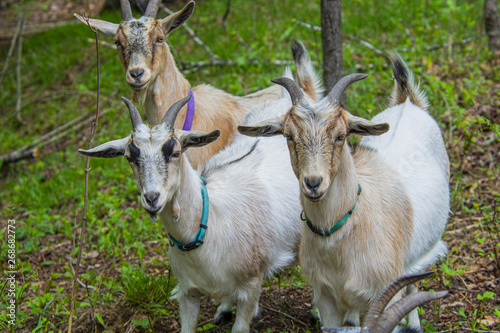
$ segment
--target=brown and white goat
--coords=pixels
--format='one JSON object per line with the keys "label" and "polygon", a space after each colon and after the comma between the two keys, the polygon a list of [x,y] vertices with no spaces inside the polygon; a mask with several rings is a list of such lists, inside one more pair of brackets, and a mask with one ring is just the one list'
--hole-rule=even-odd
{"label": "brown and white goat", "polygon": [[[118,48],[119,57],[129,85],[134,91],[134,99],[143,105],[148,122],[153,125],[158,124],[162,119],[170,106],[187,95],[191,87],[188,81],[178,69],[168,45],[165,41],[169,34],[186,22],[193,13],[195,5],[194,1],[187,3],[183,9],[162,19],[156,19],[160,0],[153,0],[149,3],[144,15],[138,19],[133,18],[128,0],[121,0],[123,20],[118,24],[95,19],[89,19],[90,25],[105,34],[113,38]],[[194,151],[189,151],[190,160],[194,167],[205,165],[209,158],[232,142],[238,125],[242,122],[245,113],[252,107],[268,100],[281,98],[281,92],[279,87],[273,86],[250,95],[241,97],[235,96],[206,84],[192,88],[195,106],[194,118],[192,124],[192,129],[202,131],[210,131],[216,128],[220,129],[221,134],[218,140],[212,144]],[[181,128],[186,117],[187,107],[183,107],[174,128]],[[85,20],[81,16],[74,14],[78,19],[86,24]]]}
{"label": "brown and white goat", "polygon": [[[303,229],[299,258],[302,270],[313,287],[314,302],[318,307],[324,327],[338,327],[344,324],[359,326],[359,312],[365,311],[387,285],[397,277],[424,269],[446,253],[446,246],[441,239],[448,216],[449,206],[448,158],[439,126],[426,110],[427,101],[414,82],[412,73],[398,54],[392,56],[393,72],[396,84],[391,107],[373,118],[373,122],[354,116],[340,106],[338,100],[349,85],[367,76],[363,74],[352,74],[341,79],[324,100],[317,102],[308,99],[293,81],[285,78],[273,80],[288,89],[294,106],[283,116],[251,126],[239,126],[239,132],[252,136],[269,136],[281,134],[287,138],[292,164],[301,188],[301,201],[307,226]],[[366,135],[354,150],[347,144],[349,135]],[[415,309],[409,315],[409,326],[420,330],[418,313]],[[415,293],[415,286],[409,286],[406,291]]]}

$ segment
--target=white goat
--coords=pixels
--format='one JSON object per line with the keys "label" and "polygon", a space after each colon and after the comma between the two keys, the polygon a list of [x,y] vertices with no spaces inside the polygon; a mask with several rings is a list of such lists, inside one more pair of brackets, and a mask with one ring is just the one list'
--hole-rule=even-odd
{"label": "white goat", "polygon": [[[315,102],[306,97],[293,81],[285,78],[273,80],[289,90],[294,106],[283,116],[251,126],[239,126],[239,132],[253,136],[268,136],[282,134],[287,138],[292,164],[301,188],[301,202],[307,226],[302,234],[299,259],[303,272],[313,286],[314,302],[318,307],[324,326],[337,327],[343,324],[359,325],[359,311],[365,311],[385,287],[395,278],[404,274],[418,272],[446,254],[446,246],[441,239],[449,213],[448,159],[439,126],[426,110],[427,101],[413,81],[413,76],[399,55],[392,55],[392,62],[396,85],[393,95],[393,106],[376,116],[373,122],[354,116],[340,107],[338,100],[346,88],[355,81],[365,78],[365,74],[354,74],[343,77],[323,100]],[[352,151],[345,138],[353,134],[370,136],[363,139],[360,145]],[[409,326],[420,330],[418,313],[415,309],[410,315]],[[407,287],[407,293],[415,292],[415,286]]]}
{"label": "white goat", "polygon": [[[175,102],[186,96],[190,92],[194,96],[190,101],[191,117],[187,117],[188,107],[182,109],[174,128],[192,129],[202,131],[209,131],[216,128],[220,129],[221,134],[218,140],[212,144],[188,153],[192,164],[195,168],[202,167],[214,155],[232,142],[236,133],[237,125],[242,122],[245,114],[253,107],[268,100],[279,99],[281,95],[279,87],[273,86],[246,96],[235,96],[209,85],[202,84],[192,88],[189,82],[178,69],[173,56],[166,42],[168,36],[187,21],[193,13],[195,5],[194,0],[187,3],[184,8],[162,19],[156,19],[159,4],[161,0],[153,0],[149,3],[144,16],[138,19],[133,18],[128,0],[120,0],[123,18],[119,24],[89,18],[89,24],[103,33],[113,38],[117,46],[120,59],[129,85],[134,90],[134,99],[144,105],[147,120],[151,124],[158,124],[163,118],[168,108]],[[80,21],[87,25],[85,18],[75,14]],[[188,125],[191,118],[192,124]]]}
{"label": "white goat", "polygon": [[[123,98],[129,109],[134,129],[129,137],[109,142],[88,150],[78,150],[85,155],[95,157],[110,157],[125,156],[134,171],[141,194],[141,202],[152,218],[159,214],[171,240],[170,261],[173,272],[178,281],[178,295],[182,332],[195,332],[202,292],[222,303],[215,314],[215,322],[219,323],[227,319],[229,307],[236,302],[237,313],[232,332],[248,332],[250,322],[257,312],[262,280],[293,261],[298,250],[301,229],[300,216],[299,188],[292,169],[285,141],[278,137],[266,141],[237,134],[233,144],[212,158],[204,168],[202,181],[184,153],[187,148],[203,146],[216,140],[220,133],[218,129],[206,134],[201,132],[174,130],[173,125],[179,112],[188,100],[189,96],[171,106],[160,124],[150,127],[144,125],[136,108],[127,99]],[[267,102],[264,110],[256,109],[247,116],[246,123],[253,123],[271,115],[280,116],[291,108],[290,100],[283,89],[284,97],[278,100]],[[301,58],[308,63],[303,67],[312,71],[309,76],[298,75],[298,79],[304,79],[313,92],[319,84],[306,53],[302,53]]]}

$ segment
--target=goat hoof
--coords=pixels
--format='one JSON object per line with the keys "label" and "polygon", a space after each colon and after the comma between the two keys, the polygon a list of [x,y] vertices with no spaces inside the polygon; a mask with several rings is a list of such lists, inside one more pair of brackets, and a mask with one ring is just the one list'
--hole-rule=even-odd
{"label": "goat hoof", "polygon": [[222,326],[228,323],[232,320],[232,314],[231,312],[227,310],[223,310],[214,320],[214,324],[220,326]]}

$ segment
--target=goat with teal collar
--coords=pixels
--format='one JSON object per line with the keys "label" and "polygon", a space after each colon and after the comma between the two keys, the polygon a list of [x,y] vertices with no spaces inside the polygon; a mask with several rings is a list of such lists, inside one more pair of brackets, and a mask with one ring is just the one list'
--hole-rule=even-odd
{"label": "goat with teal collar", "polygon": [[[324,99],[316,102],[305,96],[295,82],[285,78],[273,80],[290,91],[293,105],[285,115],[249,126],[239,126],[239,132],[253,136],[283,135],[287,140],[293,167],[301,188],[300,198],[303,209],[304,230],[302,234],[299,261],[303,272],[312,285],[314,294],[313,303],[317,305],[324,326],[333,328],[343,325],[360,326],[359,313],[367,310],[384,288],[398,276],[418,272],[446,254],[446,246],[441,237],[447,221],[449,209],[449,179],[448,158],[439,126],[427,111],[427,100],[414,81],[412,73],[400,57],[394,53],[392,60],[395,83],[392,106],[375,117],[370,121],[353,115],[341,107],[338,101],[349,85],[367,77],[363,74],[351,74],[341,79]],[[420,331],[418,313],[416,309],[409,314],[409,326]],[[356,148],[352,149],[348,142],[350,135],[365,136]],[[415,285],[406,288],[409,293],[415,292]]]}
{"label": "goat with teal collar", "polygon": [[[169,256],[173,272],[178,281],[178,296],[182,332],[196,332],[201,294],[206,294],[221,304],[215,315],[215,322],[219,323],[230,318],[229,307],[236,304],[237,312],[232,332],[249,332],[250,322],[257,312],[263,277],[269,276],[294,261],[298,249],[301,229],[300,216],[299,187],[292,170],[285,140],[278,137],[268,141],[237,135],[233,144],[215,156],[209,161],[201,175],[193,168],[184,152],[189,148],[201,147],[215,141],[220,133],[218,129],[208,133],[192,131],[174,130],[173,125],[178,113],[188,101],[189,96],[171,106],[162,122],[154,126],[145,125],[133,104],[123,97],[129,109],[133,127],[133,134],[123,139],[109,142],[88,150],[78,150],[85,155],[95,157],[110,157],[125,156],[133,169],[141,195],[141,204],[153,219],[159,214],[171,241]],[[288,97],[270,102],[269,114],[259,109],[249,115],[248,121],[253,122],[260,117],[286,112],[291,105]]]}

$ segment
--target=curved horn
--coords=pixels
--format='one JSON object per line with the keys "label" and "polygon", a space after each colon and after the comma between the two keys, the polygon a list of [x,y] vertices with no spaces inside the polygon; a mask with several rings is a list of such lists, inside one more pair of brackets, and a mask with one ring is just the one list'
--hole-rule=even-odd
{"label": "curved horn", "polygon": [[127,21],[125,20],[129,20],[133,18],[131,8],[129,1],[130,0],[120,0],[122,15],[122,20]]}
{"label": "curved horn", "polygon": [[328,95],[328,99],[332,101],[340,101],[340,99],[342,95],[348,86],[360,80],[364,79],[369,75],[365,74],[357,73],[359,74],[351,74],[344,77],[337,82]]}
{"label": "curved horn", "polygon": [[400,290],[404,287],[410,284],[414,283],[431,275],[434,271],[429,271],[424,273],[419,274],[407,275],[400,277],[392,282],[388,287],[386,287],[376,301],[370,308],[368,312],[365,317],[363,327],[373,327],[390,301],[396,294]]}
{"label": "curved horn", "polygon": [[189,95],[173,104],[169,109],[165,115],[162,121],[162,123],[164,123],[173,128],[178,114],[180,111],[189,100],[191,98],[191,94],[189,94]]}
{"label": "curved horn", "polygon": [[271,82],[278,84],[284,87],[289,93],[291,97],[292,102],[293,106],[300,102],[304,99],[304,94],[301,89],[296,82],[289,78],[283,77],[282,78],[272,79]]}
{"label": "curved horn", "polygon": [[149,17],[156,18],[157,13],[159,6],[159,5],[161,2],[161,0],[151,0],[149,2],[144,15]]}
{"label": "curved horn", "polygon": [[137,109],[131,101],[124,97],[120,97],[126,105],[129,110],[130,116],[132,123],[133,128],[134,130],[136,129],[138,125],[143,124],[142,118],[141,117]]}
{"label": "curved horn", "polygon": [[382,314],[374,327],[370,328],[370,332],[373,333],[392,332],[396,325],[413,309],[426,303],[444,297],[448,294],[448,291],[444,291],[440,292],[420,292],[409,295],[395,303]]}

